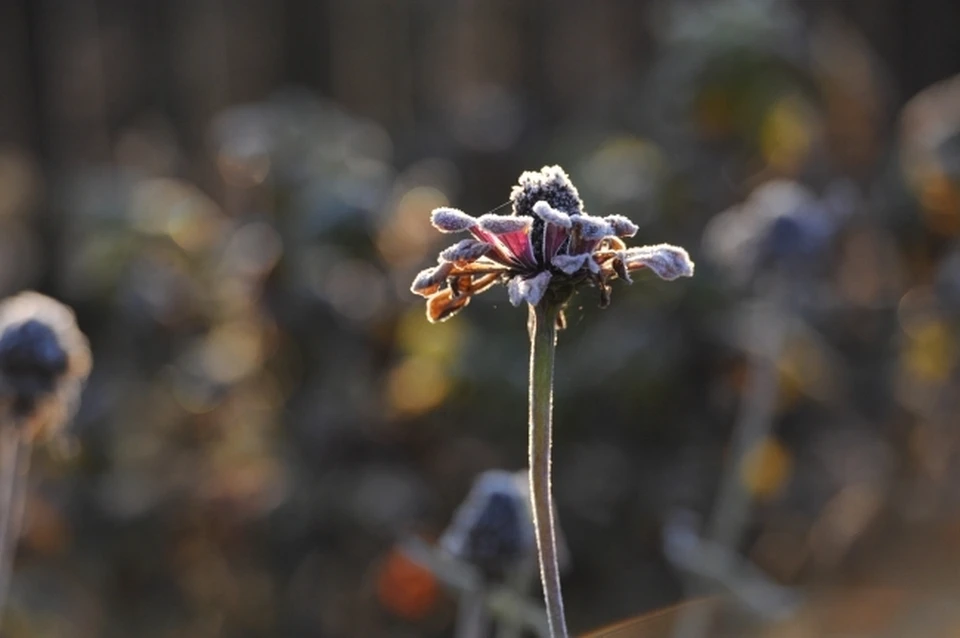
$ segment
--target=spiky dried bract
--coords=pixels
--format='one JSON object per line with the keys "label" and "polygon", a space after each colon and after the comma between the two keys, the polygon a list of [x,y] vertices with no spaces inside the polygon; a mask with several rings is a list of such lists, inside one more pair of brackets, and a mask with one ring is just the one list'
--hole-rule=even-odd
{"label": "spiky dried bract", "polygon": [[513,305],[537,304],[553,289],[556,299],[566,299],[579,284],[590,283],[599,288],[602,307],[609,303],[611,279],[621,278],[629,282],[631,269],[648,268],[665,280],[693,275],[693,264],[683,249],[665,244],[628,249],[621,238],[635,236],[638,226],[622,215],[598,217],[585,213],[578,192],[560,166],[549,166],[535,172],[524,172],[511,194],[513,215],[486,214],[476,218],[456,209],[443,208],[433,211],[432,222],[442,232],[468,231],[472,236],[440,252],[441,265],[418,273],[411,289],[415,293],[428,298],[427,315],[431,321],[443,321],[453,316],[468,304],[470,297],[501,281],[508,284],[509,299]]}
{"label": "spiky dried bract", "polygon": [[62,430],[77,409],[81,389],[91,369],[92,361],[87,339],[78,329],[73,312],[67,306],[36,292],[25,292],[0,302],[0,413],[6,424],[19,428],[27,440],[52,437]]}

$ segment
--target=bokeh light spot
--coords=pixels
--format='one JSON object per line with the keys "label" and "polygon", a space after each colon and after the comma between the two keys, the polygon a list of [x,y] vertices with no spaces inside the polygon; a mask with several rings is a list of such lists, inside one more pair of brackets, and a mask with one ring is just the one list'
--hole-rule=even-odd
{"label": "bokeh light spot", "polygon": [[412,357],[403,361],[390,372],[387,382],[388,402],[391,409],[397,414],[407,416],[417,415],[430,411],[441,404],[449,392],[450,384],[447,374],[442,365],[434,360],[426,357]]}

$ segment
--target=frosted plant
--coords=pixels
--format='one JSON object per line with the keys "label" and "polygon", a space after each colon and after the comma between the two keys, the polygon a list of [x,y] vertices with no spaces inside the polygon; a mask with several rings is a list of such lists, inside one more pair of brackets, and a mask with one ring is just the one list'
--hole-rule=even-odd
{"label": "frosted plant", "polygon": [[529,305],[530,358],[529,419],[530,492],[541,577],[552,636],[567,637],[562,603],[551,489],[552,392],[556,331],[563,326],[563,309],[578,286],[591,284],[599,290],[601,307],[610,303],[611,282],[619,278],[631,284],[631,273],[646,268],[666,281],[693,275],[694,265],[683,248],[665,244],[628,248],[623,239],[633,237],[639,228],[627,218],[616,214],[600,218],[586,213],[578,191],[560,166],[547,166],[538,171],[524,172],[510,194],[512,215],[488,213],[475,218],[453,207],[433,210],[431,221],[443,233],[468,233],[472,235],[440,252],[437,265],[418,273],[410,289],[427,299],[427,318],[432,322],[447,320],[468,305],[472,297],[499,283],[505,283],[512,306]]}
{"label": "frosted plant", "polygon": [[82,386],[91,370],[91,358],[87,338],[78,330],[73,312],[61,303],[35,292],[25,292],[0,302],[0,613],[4,605],[11,575],[13,557],[19,534],[32,444],[38,440],[47,440],[58,435],[76,410]]}

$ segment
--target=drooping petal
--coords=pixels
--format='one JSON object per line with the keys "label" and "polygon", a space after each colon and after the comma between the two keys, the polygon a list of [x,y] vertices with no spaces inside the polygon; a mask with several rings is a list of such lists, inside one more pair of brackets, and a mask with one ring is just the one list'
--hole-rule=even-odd
{"label": "drooping petal", "polygon": [[552,265],[561,271],[568,275],[572,275],[580,270],[586,265],[587,261],[591,256],[588,252],[575,255],[555,255],[552,260]]}
{"label": "drooping petal", "polygon": [[491,273],[477,276],[468,274],[462,275],[458,275],[455,273],[453,277],[449,278],[450,288],[454,296],[467,295],[474,295],[485,291],[500,280],[501,273]]}
{"label": "drooping petal", "polygon": [[542,220],[541,227],[541,237],[532,237],[533,241],[543,242],[536,248],[542,248],[542,258],[545,263],[549,263],[569,236],[569,230],[572,224],[569,214],[554,208],[547,202],[542,200],[533,205],[533,212]]}
{"label": "drooping petal", "polygon": [[632,237],[638,232],[638,226],[627,217],[620,215],[608,215],[604,219],[611,227],[614,235],[621,237]]}
{"label": "drooping petal", "polygon": [[454,264],[449,262],[444,262],[435,267],[429,268],[421,271],[415,278],[411,286],[411,292],[425,297],[429,297],[438,291],[453,269]]}
{"label": "drooping petal", "polygon": [[431,323],[435,323],[444,321],[452,317],[469,304],[472,295],[463,295],[455,296],[449,288],[436,293],[427,299],[426,316]]}
{"label": "drooping petal", "polygon": [[519,276],[514,277],[508,284],[508,291],[509,299],[512,305],[518,306],[525,301],[531,305],[535,305],[540,302],[549,285],[552,276],[550,272],[544,271],[532,277],[526,278]]}
{"label": "drooping petal", "polygon": [[453,233],[465,231],[477,225],[477,219],[456,208],[442,207],[432,211],[431,218],[431,222],[433,226],[442,232],[447,233]]}
{"label": "drooping petal", "polygon": [[534,218],[526,216],[487,214],[479,218],[479,229],[490,236],[494,244],[507,260],[526,267],[535,267],[536,263],[532,246],[530,242],[530,232]]}
{"label": "drooping petal", "polygon": [[694,265],[687,252],[683,248],[667,244],[632,248],[622,252],[621,257],[628,271],[640,269],[644,267],[648,268],[661,278],[668,281],[683,277],[691,277],[694,273]]}
{"label": "drooping petal", "polygon": [[439,255],[440,260],[454,263],[463,264],[473,262],[493,250],[493,245],[472,239],[464,239],[442,251]]}

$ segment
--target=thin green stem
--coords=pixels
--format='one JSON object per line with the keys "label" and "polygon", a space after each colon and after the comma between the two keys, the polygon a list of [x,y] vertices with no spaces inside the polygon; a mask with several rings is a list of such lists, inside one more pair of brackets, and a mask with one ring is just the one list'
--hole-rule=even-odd
{"label": "thin green stem", "polygon": [[562,599],[551,483],[553,373],[554,367],[557,318],[562,306],[544,299],[539,305],[530,308],[529,327],[531,343],[529,403],[529,476],[533,517],[541,576],[550,632],[552,638],[568,638]]}

